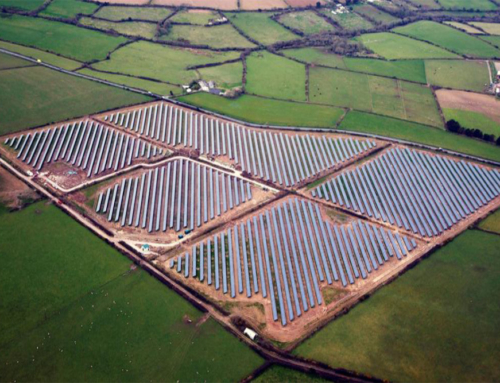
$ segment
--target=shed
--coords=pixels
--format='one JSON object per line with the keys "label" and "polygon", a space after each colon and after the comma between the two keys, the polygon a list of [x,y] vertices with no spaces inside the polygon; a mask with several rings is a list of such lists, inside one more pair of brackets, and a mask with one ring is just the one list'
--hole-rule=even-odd
{"label": "shed", "polygon": [[141,247],[141,250],[144,252],[149,252],[150,248],[151,247],[147,244],[143,244]]}
{"label": "shed", "polygon": [[248,328],[245,328],[244,333],[244,334],[252,340],[255,340],[256,336],[257,338],[257,333],[254,331]]}

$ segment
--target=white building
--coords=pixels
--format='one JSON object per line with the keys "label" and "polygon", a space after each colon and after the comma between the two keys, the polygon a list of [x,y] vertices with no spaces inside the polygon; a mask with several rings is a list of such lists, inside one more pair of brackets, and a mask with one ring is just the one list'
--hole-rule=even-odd
{"label": "white building", "polygon": [[255,340],[256,336],[257,338],[257,333],[252,330],[248,328],[245,328],[244,333],[244,334],[252,340]]}

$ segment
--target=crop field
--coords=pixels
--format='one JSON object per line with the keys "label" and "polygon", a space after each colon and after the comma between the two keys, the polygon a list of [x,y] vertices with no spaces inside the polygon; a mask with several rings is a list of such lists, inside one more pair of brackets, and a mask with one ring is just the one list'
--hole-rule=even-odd
{"label": "crop field", "polygon": [[452,109],[444,108],[443,111],[446,121],[453,119],[460,123],[460,125],[466,128],[475,129],[480,129],[483,133],[488,134],[492,134],[496,137],[500,137],[500,118],[496,120],[491,118],[486,115],[476,112],[464,110],[456,109]]}
{"label": "crop field", "polygon": [[139,20],[160,21],[166,18],[172,14],[171,10],[166,8],[150,7],[131,7],[109,6],[104,6],[93,16],[114,21],[128,20],[129,18]]}
{"label": "crop field", "polygon": [[497,255],[500,244],[500,237],[470,229],[412,269],[356,307],[324,328],[296,349],[293,353],[338,367],[359,371],[378,378],[393,381],[454,381],[499,380],[500,370],[497,361],[500,356],[497,339],[500,314],[498,306],[490,303],[500,300],[500,281],[497,276],[500,271],[500,261]]}
{"label": "crop field", "polygon": [[390,24],[401,20],[397,18],[388,13],[384,12],[379,9],[367,4],[359,6],[354,8],[354,11],[359,14],[375,21],[382,24]]}
{"label": "crop field", "polygon": [[500,210],[496,211],[490,215],[478,225],[478,228],[486,231],[495,233],[500,235]]}
{"label": "crop field", "polygon": [[442,125],[435,101],[430,90],[420,85],[379,77],[324,68],[310,68],[310,97],[311,101],[362,110],[427,124],[438,127]]}
{"label": "crop field", "polygon": [[169,21],[180,23],[187,23],[197,25],[207,25],[211,21],[219,18],[218,14],[212,11],[207,10],[203,10],[184,10],[180,11],[173,16]]}
{"label": "crop field", "polygon": [[365,34],[355,38],[358,41],[374,52],[382,57],[390,60],[401,59],[455,58],[461,58],[455,54],[438,47],[422,41],[418,41],[410,38],[392,33],[383,32],[377,33]]}
{"label": "crop field", "polygon": [[197,69],[200,78],[206,81],[214,81],[218,88],[226,89],[230,89],[243,86],[242,85],[243,65],[241,61],[238,62],[215,66]]}
{"label": "crop field", "polygon": [[483,61],[448,60],[426,60],[425,67],[427,79],[430,84],[435,86],[479,92],[483,92],[489,84],[488,65]]}
{"label": "crop field", "polygon": [[265,45],[270,45],[282,41],[287,41],[296,39],[300,36],[297,36],[270,18],[271,14],[263,13],[225,13],[226,17],[238,28],[251,38]]}
{"label": "crop field", "polygon": [[4,134],[21,130],[30,127],[39,126],[104,110],[146,101],[150,98],[83,79],[56,72],[42,67],[29,67],[17,69],[0,71],[0,113],[3,117],[0,121],[0,133]]}
{"label": "crop field", "polygon": [[335,107],[290,102],[279,100],[265,99],[253,96],[243,95],[235,99],[228,99],[205,93],[199,93],[181,97],[179,100],[186,103],[245,121],[267,125],[292,126],[302,126],[331,128],[335,126],[344,113],[343,109]]}
{"label": "crop field", "polygon": [[374,134],[401,139],[456,151],[498,161],[500,161],[500,154],[497,148],[493,145],[483,142],[471,139],[464,136],[458,136],[449,132],[439,129],[431,128],[424,125],[356,111],[351,111],[343,120],[339,127],[342,130]]}
{"label": "crop field", "polygon": [[269,97],[289,100],[306,101],[305,88],[306,74],[304,65],[276,55],[271,54],[267,52],[257,52],[248,56],[246,60],[247,64],[246,91],[251,94]]}
{"label": "crop field", "polygon": [[[116,380],[121,381],[151,380],[194,381],[198,379],[238,381],[262,363],[262,359],[225,331],[212,319],[200,324],[202,314],[180,297],[140,270],[129,271],[130,262],[57,209],[41,202],[19,213],[3,214],[1,219],[2,233],[8,234],[10,240],[1,242],[3,258],[1,295],[5,314],[2,322],[1,363],[2,376],[9,380],[45,381],[54,380],[66,381],[77,375],[88,381]],[[228,358],[234,361],[233,367],[227,365]],[[152,370],[143,367],[150,364],[155,365]],[[188,324],[186,317],[194,323]]]}
{"label": "crop field", "polygon": [[172,25],[168,34],[162,35],[159,39],[163,41],[169,41],[189,43],[190,45],[199,46],[209,46],[215,48],[252,48],[256,46],[254,44],[242,36],[229,24],[223,24],[208,28],[203,26],[183,25]]}
{"label": "crop field", "polygon": [[443,8],[449,9],[466,10],[470,10],[489,11],[496,10],[498,7],[493,3],[488,0],[436,0],[441,4]]}
{"label": "crop field", "polygon": [[141,37],[148,39],[154,39],[156,34],[156,25],[152,23],[146,22],[120,22],[106,21],[87,17],[83,17],[79,19],[79,24],[84,26],[88,26],[105,31],[114,31],[120,34],[128,36]]}
{"label": "crop field", "polygon": [[320,11],[332,20],[337,23],[343,28],[350,31],[363,30],[367,30],[373,28],[373,24],[366,19],[355,13],[332,14],[331,10],[325,9]]}
{"label": "crop field", "polygon": [[[162,46],[147,42],[141,41],[126,46],[116,51],[111,55],[111,59],[93,65],[94,69],[136,76],[140,76],[167,82],[174,84],[189,84],[192,80],[197,79],[196,71],[186,69],[189,66],[220,62],[240,58],[240,52],[217,52]],[[156,60],[149,60],[149,65],[144,67],[143,62],[154,56]]]}
{"label": "crop field", "polygon": [[500,57],[500,50],[497,49],[475,37],[445,25],[430,21],[420,21],[401,27],[395,28],[394,32],[418,39],[428,41],[441,47],[462,55],[471,57],[484,58]]}
{"label": "crop field", "polygon": [[475,28],[468,24],[456,22],[445,22],[446,25],[449,25],[461,30],[470,34],[483,34],[484,32],[480,30]]}
{"label": "crop field", "polygon": [[339,175],[313,190],[311,195],[383,222],[428,238],[441,235],[465,218],[479,210],[500,195],[500,171],[480,167],[464,161],[454,161],[442,156],[434,156],[413,150],[397,148],[389,150],[362,166]]}
{"label": "crop field", "polygon": [[78,14],[82,14],[87,15],[91,14],[99,7],[95,4],[88,3],[78,0],[53,0],[50,4],[45,10],[40,13],[40,15],[51,17],[67,19],[71,19],[75,18]]}
{"label": "crop field", "polygon": [[474,22],[469,23],[472,25],[480,28],[489,34],[494,35],[500,35],[500,24],[498,23],[475,22]]}
{"label": "crop field", "polygon": [[82,61],[89,61],[99,59],[104,59],[108,53],[119,45],[127,41],[124,37],[115,37],[106,35],[96,31],[79,28],[75,26],[59,22],[16,15],[0,17],[0,34],[4,40],[45,50],[71,58]]}
{"label": "crop field", "polygon": [[21,2],[22,1],[16,0],[0,0],[0,7],[3,7],[23,10],[30,11],[36,10],[42,6],[44,2],[44,0],[25,0]]}
{"label": "crop field", "polygon": [[279,22],[289,27],[300,31],[306,34],[314,34],[319,33],[325,31],[331,31],[336,30],[334,26],[312,11],[304,11],[306,12],[287,13],[279,17]]}

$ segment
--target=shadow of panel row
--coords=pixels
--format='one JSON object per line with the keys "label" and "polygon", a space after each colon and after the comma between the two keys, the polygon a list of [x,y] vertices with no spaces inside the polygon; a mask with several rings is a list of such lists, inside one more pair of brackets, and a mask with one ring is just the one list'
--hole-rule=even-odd
{"label": "shadow of panel row", "polygon": [[118,126],[167,144],[197,150],[201,154],[215,157],[220,156],[227,157],[241,167],[242,170],[256,177],[288,187],[296,185],[357,156],[365,154],[376,146],[376,141],[369,140],[304,134],[289,132],[272,133],[267,131],[258,131],[230,123],[226,123],[211,117],[164,103],[158,103],[131,110],[104,115],[103,119]]}
{"label": "shadow of panel row", "polygon": [[88,120],[79,121],[24,134],[9,139],[4,143],[18,152],[17,158],[39,171],[45,166],[52,162],[62,161],[87,171],[87,177],[92,177],[107,171],[117,171],[131,165],[137,159],[150,159],[162,155],[163,150],[140,139],[135,138],[122,132]]}
{"label": "shadow of panel row", "polygon": [[166,231],[171,228],[177,231],[184,229],[192,229],[219,217],[223,214],[253,199],[251,183],[204,165],[185,159],[177,159],[169,162],[163,166],[143,172],[140,176],[126,178],[99,194],[95,212],[106,216],[109,222],[119,222],[121,226],[132,226],[146,229],[150,232]]}
{"label": "shadow of panel row", "polygon": [[410,149],[397,147],[388,150],[371,161],[337,176],[311,191],[313,196],[354,211],[425,237],[433,237],[439,235],[490,202],[500,194],[500,172],[495,169],[490,169],[464,161],[453,160],[447,157]]}
{"label": "shadow of panel row", "polygon": [[302,199],[290,199],[274,207],[266,210],[242,223],[236,225],[213,237],[193,246],[191,251],[170,260],[170,267],[188,278],[197,278],[201,283],[205,283],[233,298],[243,295],[249,298],[256,294],[270,299],[274,322],[280,318],[283,326],[310,309],[323,304],[321,284],[339,283],[344,287],[355,284],[358,279],[367,279],[375,271],[382,267],[392,258],[400,260],[417,247],[415,240],[383,228],[358,220],[345,225],[332,224],[324,219],[318,205]]}

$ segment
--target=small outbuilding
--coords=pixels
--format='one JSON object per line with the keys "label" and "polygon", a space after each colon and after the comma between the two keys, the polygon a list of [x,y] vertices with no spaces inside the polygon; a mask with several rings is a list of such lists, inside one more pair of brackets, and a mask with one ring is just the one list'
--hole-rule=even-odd
{"label": "small outbuilding", "polygon": [[149,252],[150,248],[151,247],[147,244],[143,244],[141,247],[141,251],[145,252]]}
{"label": "small outbuilding", "polygon": [[252,340],[255,340],[257,336],[257,333],[254,331],[248,328],[245,328],[244,333],[246,336]]}

